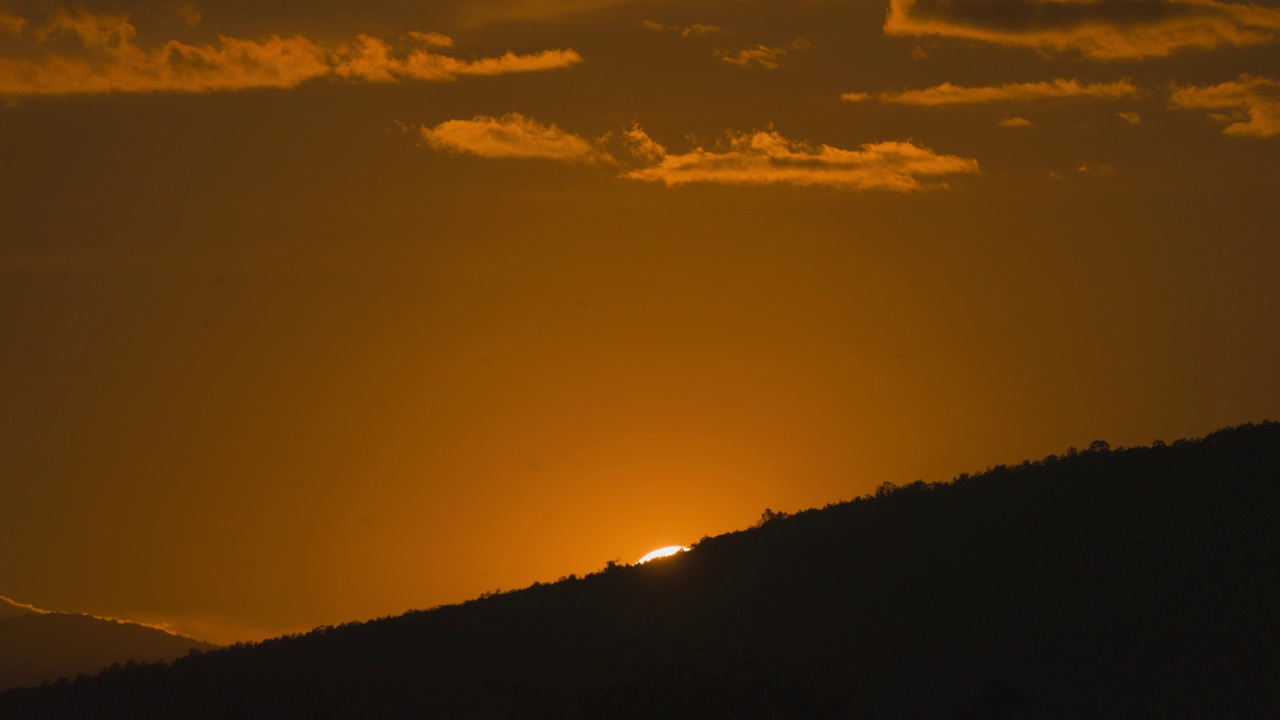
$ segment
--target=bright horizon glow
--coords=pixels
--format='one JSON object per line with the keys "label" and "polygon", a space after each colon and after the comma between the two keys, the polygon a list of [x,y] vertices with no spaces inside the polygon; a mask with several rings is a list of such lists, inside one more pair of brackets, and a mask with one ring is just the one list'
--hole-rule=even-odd
{"label": "bright horizon glow", "polygon": [[652,560],[659,558],[668,557],[683,552],[688,551],[690,547],[677,545],[675,546],[668,546],[651,551],[638,560],[636,564],[644,564]]}
{"label": "bright horizon glow", "polygon": [[[713,538],[745,530],[768,508],[800,511],[874,493],[882,482],[938,481],[1105,440],[1131,448],[1276,417],[1280,394],[1280,333],[1257,332],[1257,318],[1280,317],[1279,262],[1280,178],[1280,0],[1166,0],[1162,12],[1131,13],[1133,3],[1092,3],[1018,22],[1018,2],[684,2],[616,0],[532,0],[330,3],[181,0],[0,3],[0,168],[23,192],[0,194],[0,351],[0,489],[0,549],[0,594],[52,610],[173,625],[181,634],[227,646],[446,604],[640,560],[630,553],[657,540]],[[695,557],[640,573],[694,572]]]}

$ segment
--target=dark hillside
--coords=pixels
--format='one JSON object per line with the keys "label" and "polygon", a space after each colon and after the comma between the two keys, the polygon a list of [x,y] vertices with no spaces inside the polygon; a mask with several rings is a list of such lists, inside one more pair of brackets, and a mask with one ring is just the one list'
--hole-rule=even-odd
{"label": "dark hillside", "polygon": [[1078,718],[1276,718],[1280,707],[1280,423],[1222,430],[1200,441],[1116,451],[1096,442],[1090,450],[932,485],[884,486],[873,496],[787,517],[769,513],[758,528],[702,540],[691,552],[638,567],[609,567],[600,573],[441,608],[187,657],[171,665],[122,669],[72,683],[0,694],[0,718],[669,718]]}
{"label": "dark hillside", "polygon": [[0,689],[36,684],[61,677],[74,677],[80,673],[95,673],[111,665],[131,661],[165,661],[185,656],[191,649],[210,650],[216,646],[189,638],[170,634],[154,628],[77,614],[28,612],[0,618]]}

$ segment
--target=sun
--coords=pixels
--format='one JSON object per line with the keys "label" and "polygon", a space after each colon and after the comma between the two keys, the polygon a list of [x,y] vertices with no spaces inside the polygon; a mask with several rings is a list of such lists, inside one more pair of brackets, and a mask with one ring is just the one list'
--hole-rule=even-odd
{"label": "sun", "polygon": [[644,564],[652,560],[659,558],[668,557],[691,549],[686,546],[675,545],[661,548],[651,551],[638,560],[636,564]]}

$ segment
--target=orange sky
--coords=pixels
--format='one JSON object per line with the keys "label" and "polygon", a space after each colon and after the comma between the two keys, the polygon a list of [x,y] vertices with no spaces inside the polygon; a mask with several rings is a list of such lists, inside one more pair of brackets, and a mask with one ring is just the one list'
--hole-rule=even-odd
{"label": "orange sky", "polygon": [[751,524],[765,508],[793,511],[866,494],[883,481],[939,480],[1104,439],[1121,446],[1199,435],[1224,425],[1275,417],[1280,397],[1280,236],[1280,4],[1195,0],[1008,2],[917,0],[452,0],[441,2],[93,0],[72,4],[0,0],[0,180],[0,594],[46,609],[139,619],[222,643],[400,612],[580,572]]}

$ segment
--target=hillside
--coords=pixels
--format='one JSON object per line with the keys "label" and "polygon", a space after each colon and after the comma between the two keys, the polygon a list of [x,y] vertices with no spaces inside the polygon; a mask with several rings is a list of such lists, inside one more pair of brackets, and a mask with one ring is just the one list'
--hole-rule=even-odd
{"label": "hillside", "polygon": [[0,694],[1,718],[668,718],[834,717],[891,719],[1102,718],[1275,718],[1280,698],[1280,423],[1221,430],[1199,441],[1120,450],[1096,442],[1088,451],[957,477],[952,483],[881,487],[875,495],[790,516],[767,512],[757,528],[701,540],[690,552],[641,566],[611,566],[600,572],[450,606],[185,657],[173,664],[116,669],[92,679]]}
{"label": "hillside", "polygon": [[0,596],[0,619],[37,613],[40,611],[12,600],[4,596]]}
{"label": "hillside", "polygon": [[210,650],[215,646],[188,638],[174,635],[150,627],[75,614],[37,612],[19,606],[0,598],[0,689],[36,684],[61,677],[71,678],[83,673],[95,673],[111,665],[130,661],[141,662],[167,661],[186,655],[191,649]]}

